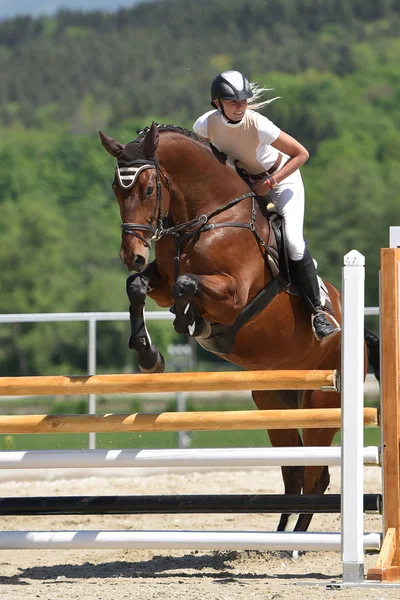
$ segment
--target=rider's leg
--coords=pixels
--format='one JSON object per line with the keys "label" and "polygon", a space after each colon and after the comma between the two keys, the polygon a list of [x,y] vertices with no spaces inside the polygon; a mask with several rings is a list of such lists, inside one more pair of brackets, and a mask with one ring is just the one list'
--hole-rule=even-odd
{"label": "rider's leg", "polygon": [[295,269],[297,282],[301,290],[312,315],[312,324],[316,337],[320,340],[334,334],[339,331],[338,327],[333,325],[328,319],[324,311],[324,307],[321,302],[320,289],[314,261],[306,245],[302,259],[292,263]]}
{"label": "rider's leg", "polygon": [[279,214],[283,216],[285,224],[285,239],[289,257],[294,267],[298,284],[312,315],[312,324],[316,337],[320,340],[336,333],[339,329],[330,322],[324,313],[324,308],[321,302],[320,291],[315,264],[305,243],[303,235],[304,208],[305,200],[304,189],[300,174],[296,172],[275,189],[271,191],[271,198],[275,205]]}

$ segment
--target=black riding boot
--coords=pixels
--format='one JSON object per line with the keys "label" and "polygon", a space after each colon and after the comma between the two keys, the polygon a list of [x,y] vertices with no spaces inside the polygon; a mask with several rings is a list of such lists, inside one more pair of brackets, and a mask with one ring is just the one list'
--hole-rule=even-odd
{"label": "black riding boot", "polygon": [[306,245],[305,252],[303,258],[299,261],[292,261],[295,270],[297,283],[303,296],[312,315],[312,325],[314,333],[318,340],[326,339],[341,330],[339,326],[334,326],[326,316],[325,309],[321,303],[320,290],[314,261]]}

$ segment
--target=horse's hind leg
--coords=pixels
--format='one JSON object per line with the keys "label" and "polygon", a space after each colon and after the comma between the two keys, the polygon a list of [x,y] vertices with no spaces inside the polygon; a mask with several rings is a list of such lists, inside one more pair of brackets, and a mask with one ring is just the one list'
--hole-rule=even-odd
{"label": "horse's hind leg", "polygon": [[[303,490],[303,494],[324,494],[330,483],[330,476],[328,466],[307,466],[305,469]],[[312,430],[303,430],[303,436],[304,446],[330,446],[337,431],[333,429],[314,429]],[[313,515],[311,514],[300,514],[295,527],[295,531],[307,531]]]}
{"label": "horse's hind leg", "polygon": [[[330,476],[328,466],[307,466],[305,470],[303,490],[303,494],[324,494],[330,483]],[[332,444],[334,437],[338,430],[336,429],[304,429],[302,433],[304,446],[309,447],[328,447]],[[329,400],[329,407],[340,406],[340,396],[339,394],[316,391],[304,393],[304,400],[303,404],[304,408],[322,408],[326,407]],[[311,514],[300,514],[295,527],[295,531],[307,531],[313,515]]]}
{"label": "horse's hind leg", "polygon": [[[284,391],[256,391],[252,393],[254,401],[258,409],[263,410],[278,409],[294,409],[298,408],[298,392],[286,390]],[[303,487],[305,469],[301,466],[282,466],[281,469],[284,485],[284,494],[301,494]],[[270,440],[273,447],[300,447],[303,445],[298,429],[284,429],[282,430],[268,430]],[[293,529],[292,521],[297,519],[297,515],[293,515],[286,513],[281,515],[277,530],[282,531]]]}
{"label": "horse's hind leg", "polygon": [[[302,494],[304,475],[305,471],[303,466],[297,466],[283,467],[282,465],[281,469],[284,486],[284,494]],[[297,524],[298,519],[297,514],[283,513],[280,518],[277,529],[279,531],[293,530],[295,524]],[[279,430],[269,431],[270,442],[274,447],[281,446],[288,446],[288,443],[283,444],[279,443],[275,443],[274,434],[280,432]],[[290,445],[301,447],[302,443],[300,436],[297,430],[293,430],[294,433],[297,433],[297,437],[293,436],[291,441],[298,442]]]}

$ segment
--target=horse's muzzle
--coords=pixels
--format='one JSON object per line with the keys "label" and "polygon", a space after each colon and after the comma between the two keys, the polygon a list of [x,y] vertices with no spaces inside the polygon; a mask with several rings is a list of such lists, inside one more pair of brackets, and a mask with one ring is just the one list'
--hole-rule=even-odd
{"label": "horse's muzzle", "polygon": [[120,256],[122,261],[126,267],[130,272],[141,272],[147,265],[148,260],[147,257],[141,254],[132,254],[128,256],[123,252],[121,250]]}

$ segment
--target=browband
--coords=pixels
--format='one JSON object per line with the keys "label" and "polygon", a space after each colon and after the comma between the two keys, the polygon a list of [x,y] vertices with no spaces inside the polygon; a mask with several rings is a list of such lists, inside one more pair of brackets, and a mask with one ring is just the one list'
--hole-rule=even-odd
{"label": "browband", "polygon": [[122,167],[116,166],[116,172],[120,186],[125,189],[129,189],[132,188],[141,172],[147,169],[152,168],[156,168],[155,164],[146,163],[139,166]]}

